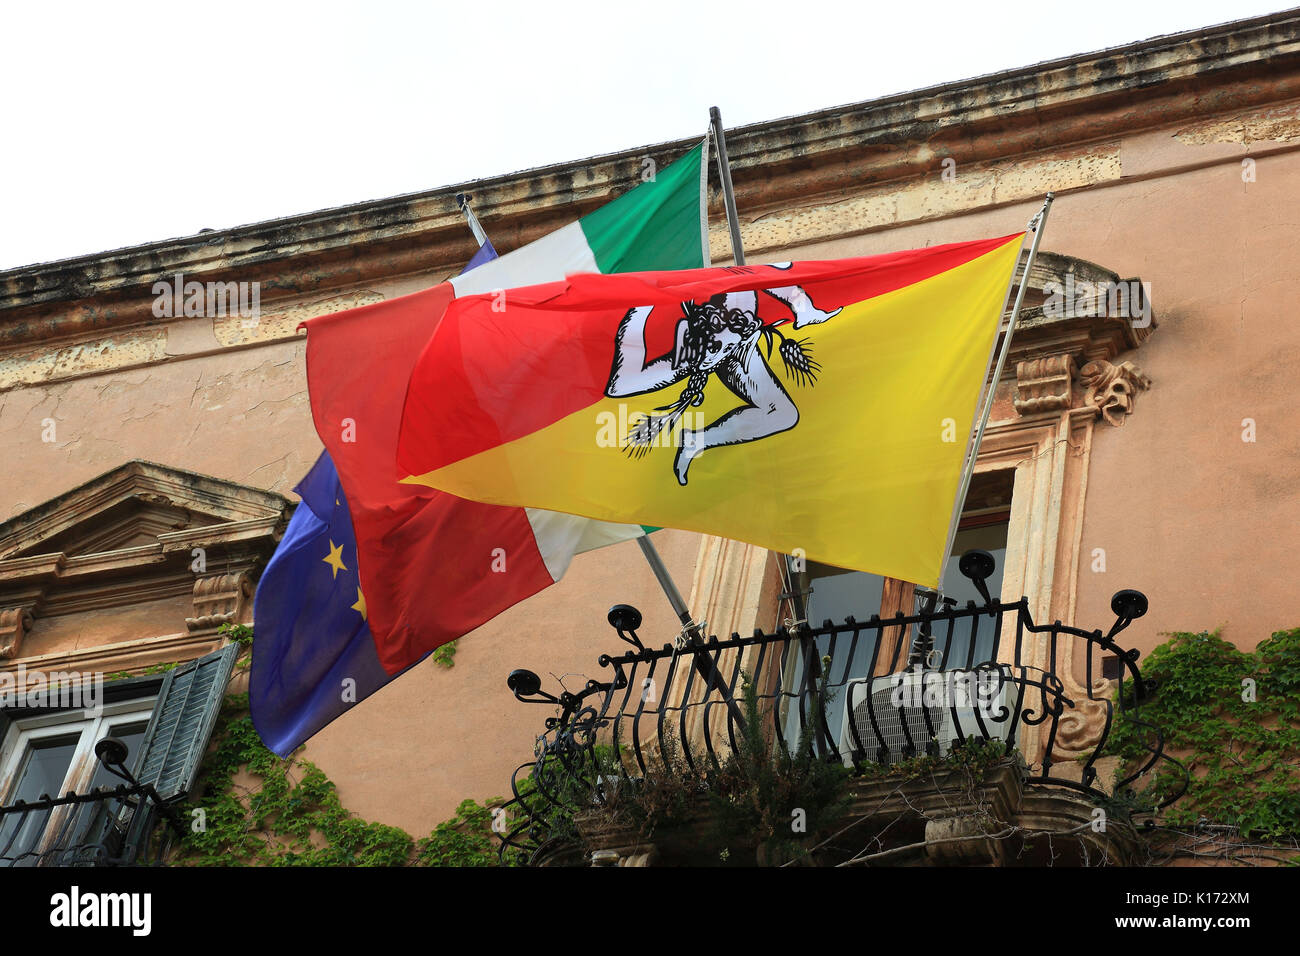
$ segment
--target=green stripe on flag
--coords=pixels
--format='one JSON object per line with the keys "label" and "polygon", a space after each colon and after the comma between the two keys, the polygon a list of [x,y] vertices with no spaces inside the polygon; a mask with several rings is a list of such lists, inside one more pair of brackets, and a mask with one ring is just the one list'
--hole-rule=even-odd
{"label": "green stripe on flag", "polygon": [[645,182],[580,220],[581,227],[601,273],[652,271],[702,267],[706,265],[705,238],[700,212],[704,198],[702,170],[705,143],[698,146]]}

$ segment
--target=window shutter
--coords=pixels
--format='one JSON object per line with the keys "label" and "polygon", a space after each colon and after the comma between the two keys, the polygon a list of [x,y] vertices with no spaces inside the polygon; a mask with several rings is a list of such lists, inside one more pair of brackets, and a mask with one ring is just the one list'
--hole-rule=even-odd
{"label": "window shutter", "polygon": [[193,787],[200,763],[204,755],[240,649],[240,644],[232,643],[204,657],[177,667],[166,674],[139,752],[135,775],[141,783],[152,784],[165,802],[187,795]]}

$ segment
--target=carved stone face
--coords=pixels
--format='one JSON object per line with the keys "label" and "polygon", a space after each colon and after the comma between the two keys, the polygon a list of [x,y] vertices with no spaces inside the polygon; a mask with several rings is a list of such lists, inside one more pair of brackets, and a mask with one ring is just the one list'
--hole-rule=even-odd
{"label": "carved stone face", "polygon": [[1108,386],[1097,395],[1096,403],[1100,409],[1103,417],[1110,425],[1118,425],[1122,423],[1125,417],[1132,412],[1134,396],[1127,381],[1121,377],[1110,382]]}
{"label": "carved stone face", "polygon": [[1086,402],[1099,410],[1104,419],[1113,426],[1122,425],[1127,415],[1132,413],[1137,393],[1150,386],[1150,380],[1128,361],[1117,365],[1099,361],[1087,363],[1080,371],[1080,381],[1088,390]]}

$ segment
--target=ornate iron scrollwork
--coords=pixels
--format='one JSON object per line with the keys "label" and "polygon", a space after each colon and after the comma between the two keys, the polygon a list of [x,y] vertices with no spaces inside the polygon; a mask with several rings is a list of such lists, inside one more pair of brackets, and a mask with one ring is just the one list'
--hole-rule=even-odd
{"label": "ornate iron scrollwork", "polygon": [[[532,671],[512,671],[507,684],[520,701],[555,705],[559,712],[547,720],[535,760],[516,769],[512,783],[517,824],[503,839],[503,847],[535,853],[555,837],[551,821],[605,801],[615,786],[667,770],[663,756],[673,750],[691,771],[719,770],[746,727],[741,708],[745,680],[753,684],[773,738],[788,746],[810,737],[820,757],[854,766],[942,752],[973,737],[1017,742],[1032,733],[1039,757],[1029,768],[1031,782],[1068,788],[1105,799],[1094,765],[1109,737],[1116,707],[1138,726],[1150,729],[1149,760],[1115,786],[1122,789],[1163,760],[1183,768],[1164,754],[1162,733],[1130,713],[1150,691],[1137,669],[1138,652],[1117,647],[1115,637],[1148,610],[1147,597],[1129,588],[1116,593],[1110,605],[1117,618],[1107,633],[1033,623],[1026,598],[1006,604],[990,595],[987,583],[996,566],[988,551],[967,551],[958,566],[983,598],[983,604],[927,601],[912,615],[833,622],[741,637],[694,639],[682,647],[647,648],[637,635],[643,616],[629,605],[615,605],[608,621],[631,651],[598,659],[614,673],[608,682],[589,681],[579,693],[546,694]],[[1063,669],[1072,667],[1080,641],[1089,675],[1095,674],[1102,654],[1115,655],[1136,694],[1110,697],[1112,685],[1087,683],[1086,700],[1067,697]],[[1071,720],[1082,722],[1085,707],[1103,712],[1097,738],[1081,756],[1079,778],[1053,773],[1060,729]],[[835,721],[813,701],[830,690],[846,703]],[[991,635],[992,650],[977,655],[977,637]],[[881,640],[886,630],[909,638],[895,643]],[[603,744],[615,757],[601,761],[598,750]],[[1162,801],[1164,806],[1181,796],[1182,790]]]}

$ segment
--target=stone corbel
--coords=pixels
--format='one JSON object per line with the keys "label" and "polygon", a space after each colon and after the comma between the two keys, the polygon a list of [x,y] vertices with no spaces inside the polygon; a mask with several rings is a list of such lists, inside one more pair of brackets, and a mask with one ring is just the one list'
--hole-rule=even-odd
{"label": "stone corbel", "polygon": [[201,576],[195,582],[193,590],[194,617],[186,619],[187,628],[192,632],[217,628],[222,624],[235,622],[246,608],[248,599],[252,596],[253,588],[250,576],[246,570],[232,573],[214,573]]}
{"label": "stone corbel", "polygon": [[1013,404],[1017,412],[1023,416],[1067,410],[1071,405],[1072,382],[1076,369],[1074,357],[1069,354],[1058,354],[1043,358],[1037,358],[1019,362],[1016,367],[1016,394]]}
{"label": "stone corbel", "polygon": [[13,659],[19,655],[23,638],[32,626],[34,619],[30,607],[21,606],[0,609],[0,659]]}
{"label": "stone corbel", "polygon": [[1113,426],[1121,426],[1128,415],[1133,411],[1137,394],[1151,387],[1151,380],[1133,363],[1126,361],[1116,365],[1102,359],[1086,363],[1079,373],[1080,382],[1086,390],[1084,400],[1086,405],[1096,409],[1098,415]]}

